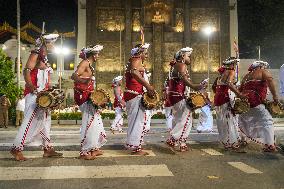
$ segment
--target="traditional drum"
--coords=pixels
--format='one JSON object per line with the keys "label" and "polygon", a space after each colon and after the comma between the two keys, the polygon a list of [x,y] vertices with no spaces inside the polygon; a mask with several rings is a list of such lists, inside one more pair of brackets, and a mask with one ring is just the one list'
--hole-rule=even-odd
{"label": "traditional drum", "polygon": [[281,114],[282,106],[284,106],[279,103],[274,103],[276,102],[266,100],[264,103],[266,107],[270,113],[272,115],[276,116]]}
{"label": "traditional drum", "polygon": [[248,101],[249,100],[243,100],[239,98],[238,97],[235,101],[233,109],[234,113],[239,114],[245,113],[249,111],[250,107],[250,105]]}
{"label": "traditional drum", "polygon": [[50,89],[48,90],[39,92],[37,95],[36,104],[37,102],[38,107],[45,109],[53,109],[55,108],[64,101],[65,97],[64,92],[59,89]]}
{"label": "traditional drum", "polygon": [[186,101],[188,105],[192,110],[200,108],[206,105],[206,99],[202,93],[198,92],[193,92],[195,93],[189,93],[191,94],[187,97]]}
{"label": "traditional drum", "polygon": [[110,100],[109,94],[105,91],[102,89],[99,89],[95,90],[95,91],[91,93],[90,98],[90,99],[94,106],[101,108],[104,108],[106,105]]}
{"label": "traditional drum", "polygon": [[159,94],[155,91],[154,95],[153,97],[149,96],[147,92],[146,92],[143,94],[141,102],[144,107],[149,110],[156,108],[158,106],[160,99]]}

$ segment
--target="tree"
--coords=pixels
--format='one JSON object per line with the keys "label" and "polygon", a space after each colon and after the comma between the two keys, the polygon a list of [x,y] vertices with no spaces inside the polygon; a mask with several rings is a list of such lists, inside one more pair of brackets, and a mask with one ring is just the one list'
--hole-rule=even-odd
{"label": "tree", "polygon": [[10,118],[15,118],[15,103],[17,98],[21,93],[22,90],[18,88],[16,83],[15,82],[15,74],[12,69],[12,65],[13,63],[9,57],[7,57],[5,53],[0,49],[0,90],[0,94],[4,94],[10,99],[12,106],[10,109],[9,114],[10,112]]}

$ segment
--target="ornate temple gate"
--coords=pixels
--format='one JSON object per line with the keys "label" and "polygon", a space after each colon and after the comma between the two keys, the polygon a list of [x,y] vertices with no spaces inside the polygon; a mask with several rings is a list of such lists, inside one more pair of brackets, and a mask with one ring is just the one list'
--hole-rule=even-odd
{"label": "ornate temple gate", "polygon": [[[96,65],[96,74],[98,87],[106,89],[112,94],[110,86],[112,79],[120,73],[124,71],[124,66],[130,55],[131,48],[137,43],[141,43],[140,36],[140,29],[143,25],[145,36],[145,42],[150,43],[149,58],[145,63],[148,70],[152,73],[151,81],[160,93],[169,68],[169,63],[172,59],[175,52],[185,46],[191,46],[194,50],[192,56],[192,63],[189,69],[191,75],[191,79],[195,82],[200,82],[202,78],[207,77],[208,64],[207,57],[207,38],[202,32],[202,28],[209,24],[215,28],[215,32],[210,38],[210,73],[212,82],[221,61],[225,58],[230,55],[230,16],[230,11],[229,0],[201,0],[132,0],[86,0],[86,44],[100,43],[105,47],[101,54],[100,60]],[[122,63],[119,61],[122,54]],[[122,37],[120,42],[120,33]],[[120,43],[122,47],[120,50]]]}

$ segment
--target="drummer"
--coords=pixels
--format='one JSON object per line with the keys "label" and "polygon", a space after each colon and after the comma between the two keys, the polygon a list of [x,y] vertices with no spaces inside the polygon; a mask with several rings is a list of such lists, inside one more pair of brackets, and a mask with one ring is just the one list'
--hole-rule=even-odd
{"label": "drummer", "polygon": [[229,93],[229,89],[235,93],[239,97],[243,99],[247,99],[244,95],[238,91],[234,84],[235,72],[235,68],[239,60],[233,57],[230,57],[224,61],[222,66],[218,70],[220,74],[216,80],[216,85],[213,84],[213,91],[215,91],[214,103],[216,110],[216,118],[217,126],[219,134],[219,139],[224,146],[225,150],[232,150],[240,153],[239,146],[240,136],[239,134],[237,118],[233,111],[231,107]]}
{"label": "drummer", "polygon": [[100,149],[106,142],[106,136],[99,110],[95,107],[89,99],[90,95],[94,90],[95,82],[93,63],[99,58],[99,53],[104,47],[100,45],[95,46],[89,46],[82,49],[79,57],[82,59],[76,70],[72,75],[71,79],[75,80],[74,81],[74,98],[79,108],[82,113],[82,123],[80,131],[81,131],[81,144],[80,159],[91,160],[97,158],[95,157],[104,154]]}
{"label": "drummer", "polygon": [[50,137],[51,118],[51,114],[50,110],[44,110],[37,107],[36,101],[37,97],[37,93],[51,88],[51,83],[50,81],[52,70],[48,65],[47,60],[47,47],[53,44],[58,38],[58,34],[51,34],[47,35],[44,35],[36,40],[36,46],[35,50],[32,50],[24,69],[24,76],[26,84],[24,93],[25,97],[25,110],[24,119],[20,127],[16,137],[14,141],[13,146],[10,152],[14,157],[17,161],[22,161],[26,160],[22,153],[25,145],[31,142],[38,142],[42,143],[42,147],[44,152],[42,157],[57,157],[62,156],[62,153],[55,152],[51,144]]}
{"label": "drummer", "polygon": [[163,93],[163,97],[164,105],[163,103],[164,109],[166,120],[166,124],[168,132],[170,132],[172,129],[172,118],[173,120],[172,111],[172,106],[170,104],[168,96],[168,87],[169,89],[168,84],[169,84],[168,80],[169,82],[168,76],[166,80],[164,83]]}
{"label": "drummer", "polygon": [[154,87],[147,82],[145,78],[145,69],[144,62],[147,57],[148,59],[148,53],[147,51],[150,45],[150,44],[147,43],[143,44],[139,44],[134,47],[131,51],[131,57],[128,62],[126,68],[125,76],[126,82],[126,88],[124,92],[124,98],[126,102],[126,107],[128,123],[127,137],[126,146],[127,149],[131,149],[133,155],[148,155],[148,153],[142,150],[142,144],[144,136],[146,133],[146,126],[147,122],[146,109],[141,105],[141,101],[143,92],[143,88],[144,86],[147,92],[150,96],[154,96],[155,92],[154,91]]}
{"label": "drummer", "polygon": [[206,83],[198,84],[193,84],[189,78],[189,74],[187,68],[191,61],[191,54],[193,49],[189,47],[180,49],[175,55],[174,60],[170,63],[171,69],[170,67],[168,86],[168,94],[169,106],[172,106],[173,118],[172,125],[172,129],[170,132],[170,136],[166,143],[166,144],[173,149],[176,145],[179,146],[179,150],[182,152],[188,151],[188,148],[186,144],[187,139],[192,126],[191,111],[189,107],[186,103],[184,92],[185,92],[185,87],[188,86],[194,90],[198,91],[202,89],[206,88]]}
{"label": "drummer", "polygon": [[[146,129],[147,134],[150,130],[151,124],[151,119],[154,113],[154,110],[146,110],[146,118],[147,116],[146,120],[147,118]],[[149,84],[150,82],[151,74],[150,72],[146,72],[146,74],[144,74],[145,78],[145,79]],[[143,88],[145,93],[146,92],[147,92],[146,88]]]}
{"label": "drummer", "polygon": [[114,91],[114,104],[115,114],[115,118],[111,126],[110,130],[114,135],[114,131],[117,131],[121,133],[123,132],[122,128],[123,124],[123,108],[125,108],[125,102],[123,98],[123,93],[121,89],[122,82],[123,76],[118,76],[114,78],[112,82],[112,87]]}
{"label": "drummer", "polygon": [[263,103],[266,98],[267,92],[267,88],[269,88],[272,94],[274,103],[278,104],[279,102],[273,78],[271,74],[267,69],[269,65],[267,62],[257,60],[249,67],[249,71],[244,77],[241,84],[240,91],[246,95],[250,104],[250,109],[248,112],[244,113],[239,116],[239,126],[243,134],[247,137],[253,141],[263,145],[263,152],[272,152],[276,151],[274,140],[274,136],[273,119],[269,112],[265,107]]}

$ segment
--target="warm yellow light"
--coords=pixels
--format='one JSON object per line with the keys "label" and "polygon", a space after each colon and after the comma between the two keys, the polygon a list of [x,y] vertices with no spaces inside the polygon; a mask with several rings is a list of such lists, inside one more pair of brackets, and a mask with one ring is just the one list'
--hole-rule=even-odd
{"label": "warm yellow light", "polygon": [[141,27],[139,26],[133,26],[133,31],[137,32],[141,30]]}
{"label": "warm yellow light", "polygon": [[183,27],[181,26],[177,26],[176,28],[176,32],[183,32]]}
{"label": "warm yellow light", "polygon": [[53,70],[54,68],[55,70],[57,66],[54,62],[52,65]]}
{"label": "warm yellow light", "polygon": [[218,67],[217,66],[213,66],[212,69],[215,73],[218,69]]}
{"label": "warm yellow light", "polygon": [[70,65],[70,69],[74,69],[74,63],[70,63],[69,67]]}

